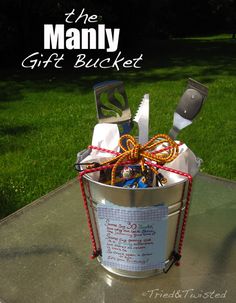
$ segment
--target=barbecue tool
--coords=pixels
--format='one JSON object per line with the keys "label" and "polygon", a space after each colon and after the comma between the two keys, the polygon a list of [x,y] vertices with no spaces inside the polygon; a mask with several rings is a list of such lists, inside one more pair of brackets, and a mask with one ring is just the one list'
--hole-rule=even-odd
{"label": "barbecue tool", "polygon": [[169,135],[172,139],[176,139],[177,136],[180,130],[186,127],[192,123],[192,121],[197,115],[200,111],[204,101],[208,94],[208,88],[200,83],[190,78],[189,79],[188,84],[186,90],[182,96],[174,114],[173,126],[171,130],[169,131]]}
{"label": "barbecue tool", "polygon": [[122,127],[121,134],[129,133],[132,127],[132,123],[131,112],[128,103],[128,99],[125,90],[123,82],[114,80],[112,81],[107,81],[96,84],[93,88],[94,90],[96,106],[97,111],[97,115],[99,123],[116,123]]}
{"label": "barbecue tool", "polygon": [[149,121],[149,94],[145,94],[140,104],[135,116],[133,120],[134,121],[137,123],[138,123],[139,133],[139,143],[143,145],[144,144],[148,141]]}

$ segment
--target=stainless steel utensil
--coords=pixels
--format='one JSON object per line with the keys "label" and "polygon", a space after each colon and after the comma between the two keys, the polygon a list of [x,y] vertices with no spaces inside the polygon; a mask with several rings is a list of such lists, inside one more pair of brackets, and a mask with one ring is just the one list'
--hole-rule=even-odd
{"label": "stainless steel utensil", "polygon": [[131,112],[128,103],[128,99],[125,90],[123,82],[114,80],[112,81],[107,81],[99,83],[93,87],[94,89],[96,106],[99,123],[115,123],[119,125],[123,128],[120,134],[128,133],[130,132],[132,125]]}
{"label": "stainless steel utensil", "polygon": [[208,94],[208,88],[202,84],[190,78],[189,79],[188,84],[186,90],[182,96],[174,114],[173,126],[169,133],[169,135],[172,139],[176,139],[177,136],[180,130],[186,127],[191,124],[193,120],[201,110],[203,103],[206,98]]}
{"label": "stainless steel utensil", "polygon": [[133,120],[134,121],[137,123],[138,123],[139,131],[139,142],[140,144],[144,144],[148,141],[149,121],[149,94],[145,94],[140,104],[135,116]]}

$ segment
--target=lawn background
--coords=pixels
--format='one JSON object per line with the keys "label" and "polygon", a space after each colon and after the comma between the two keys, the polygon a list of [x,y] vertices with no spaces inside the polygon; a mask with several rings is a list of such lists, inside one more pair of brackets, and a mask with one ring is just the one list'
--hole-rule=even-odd
{"label": "lawn background", "polygon": [[[229,34],[205,37],[178,39],[150,42],[147,49],[140,43],[140,48],[144,54],[143,68],[139,70],[103,71],[91,70],[83,73],[78,70],[55,72],[30,71],[7,69],[1,71],[0,92],[0,109],[1,133],[0,146],[1,150],[0,163],[1,177],[0,200],[0,217],[3,217],[59,186],[76,176],[73,166],[77,152],[85,148],[91,142],[93,127],[97,122],[95,105],[92,87],[97,82],[114,79],[124,81],[132,113],[134,114],[142,97],[146,93],[150,93],[150,136],[159,133],[167,133],[172,125],[173,114],[180,97],[185,89],[188,77],[193,78],[209,86],[209,95],[202,111],[194,123],[182,131],[179,137],[192,149],[195,154],[204,160],[201,171],[214,175],[230,179],[236,180],[235,165],[235,136],[236,124],[235,119],[236,99],[236,42]],[[131,57],[133,52],[137,53],[137,49],[129,49]]]}

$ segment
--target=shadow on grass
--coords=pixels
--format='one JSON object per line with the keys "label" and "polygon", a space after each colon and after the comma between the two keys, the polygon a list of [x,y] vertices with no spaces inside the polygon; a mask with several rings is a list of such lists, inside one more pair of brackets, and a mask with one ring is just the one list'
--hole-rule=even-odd
{"label": "shadow on grass", "polygon": [[0,219],[1,219],[17,210],[19,208],[20,200],[19,194],[17,193],[10,182],[10,180],[3,180],[3,182],[0,186],[0,202],[1,200],[0,207]]}
{"label": "shadow on grass", "polygon": [[[0,102],[12,102],[21,100],[23,98],[23,94],[21,93],[22,85],[21,86],[18,82],[10,80],[9,82],[9,79],[6,83],[5,81],[3,82],[0,81]],[[4,107],[1,108],[4,109]]]}
{"label": "shadow on grass", "polygon": [[[2,202],[1,201],[0,212],[0,220],[4,218],[14,212],[18,209],[17,206],[17,202],[13,202],[11,206],[10,201],[1,194],[0,193],[0,198]],[[15,197],[10,197],[13,198]],[[13,201],[15,201],[14,199]]]}
{"label": "shadow on grass", "polygon": [[25,149],[26,148],[22,145],[24,144],[19,144],[19,141],[13,140],[8,140],[7,136],[16,137],[14,138],[24,135],[33,131],[37,128],[34,127],[29,125],[8,126],[6,126],[8,125],[4,126],[0,126],[0,137],[1,135],[0,146],[1,154],[4,154],[8,152],[13,152]]}
{"label": "shadow on grass", "polygon": [[18,125],[20,126],[6,127],[0,127],[0,133],[4,134],[5,135],[17,136],[20,135],[33,131],[36,128],[28,125]]}

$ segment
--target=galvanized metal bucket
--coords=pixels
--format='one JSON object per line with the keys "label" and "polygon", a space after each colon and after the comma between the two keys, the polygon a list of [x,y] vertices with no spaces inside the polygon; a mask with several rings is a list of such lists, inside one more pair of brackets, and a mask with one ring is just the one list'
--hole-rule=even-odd
{"label": "galvanized metal bucket", "polygon": [[[162,205],[168,206],[167,233],[167,242],[165,264],[166,270],[173,262],[173,251],[176,251],[179,244],[180,234],[175,232],[179,230],[178,225],[182,225],[184,211],[187,197],[188,179],[182,176],[177,176],[176,181],[161,187],[139,188],[125,188],[109,185],[95,181],[88,174],[83,176],[83,180],[87,201],[91,201],[88,205],[94,230],[98,227],[97,208],[99,204],[113,203],[117,206],[128,207],[144,207]],[[142,278],[154,275],[164,271],[159,269],[140,271],[129,271],[108,267],[103,264],[102,256],[98,256],[98,260],[104,268],[105,267],[109,272],[122,276],[134,278]],[[95,236],[96,242],[99,243],[99,227]],[[172,172],[166,172],[167,178],[171,176]],[[84,158],[82,152],[80,155],[80,161]],[[88,154],[86,150],[84,154],[85,156]]]}

